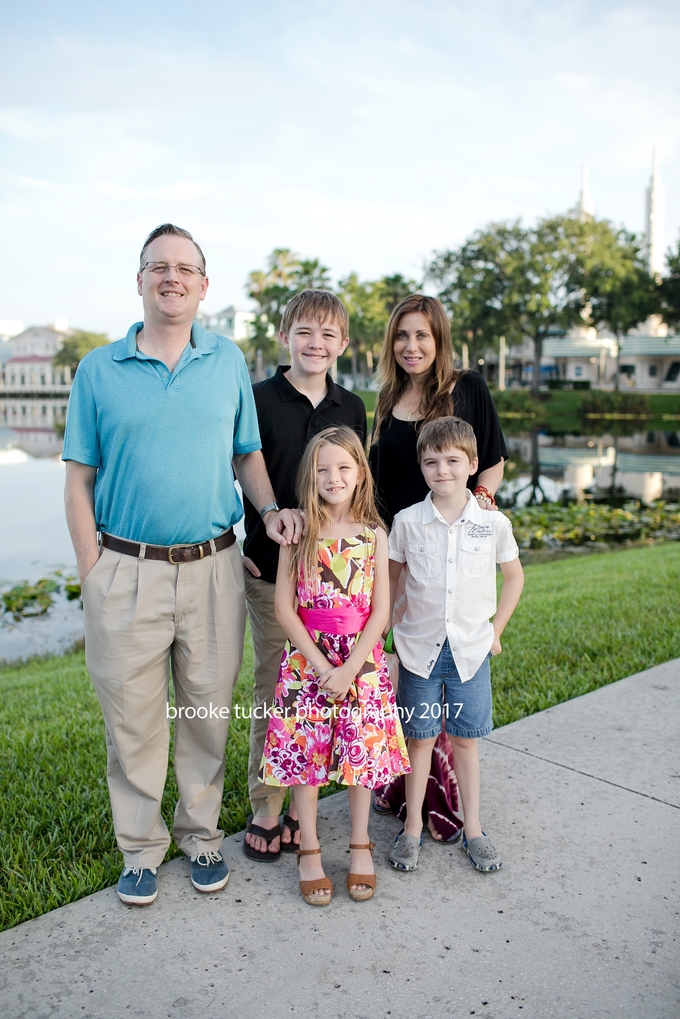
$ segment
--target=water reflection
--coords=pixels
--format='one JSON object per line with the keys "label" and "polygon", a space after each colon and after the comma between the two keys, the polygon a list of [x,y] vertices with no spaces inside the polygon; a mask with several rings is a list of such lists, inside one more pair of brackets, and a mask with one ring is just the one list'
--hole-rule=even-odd
{"label": "water reflection", "polygon": [[570,435],[554,436],[538,433],[509,437],[507,443],[510,456],[518,464],[513,478],[511,469],[503,490],[506,500],[522,505],[547,499],[569,498],[579,501],[589,497],[597,499],[613,498],[617,499],[632,498],[648,503],[662,498],[676,501],[680,495],[680,436],[679,432],[649,431],[625,436],[602,435],[598,436]]}
{"label": "water reflection", "polygon": [[[34,582],[59,568],[75,574],[75,559],[65,519],[63,505],[64,465],[60,459],[66,403],[63,398],[42,399],[0,398],[0,585],[5,588],[24,580]],[[9,615],[0,613],[0,662],[62,651],[82,637],[82,614],[79,601],[69,602],[60,594],[46,616],[14,622]],[[235,529],[238,540],[245,536],[241,522]]]}
{"label": "water reflection", "polygon": [[[75,561],[63,511],[64,466],[59,459],[66,411],[66,399],[4,398],[0,399],[0,579],[5,584],[24,580],[35,581],[56,568],[75,569]],[[626,436],[551,435],[539,433],[510,436],[507,441],[513,466],[502,489],[508,503],[524,504],[530,501],[595,498],[604,500],[634,498],[649,502],[662,497],[673,501],[680,499],[680,432],[648,431]],[[61,599],[45,617],[15,623],[0,615],[0,660],[60,650],[82,636],[82,615],[78,602],[69,603]],[[242,522],[235,530],[240,540],[243,536]]]}
{"label": "water reflection", "polygon": [[55,399],[25,398],[0,398],[0,419],[5,431],[9,430],[9,438],[3,437],[11,443],[11,447],[21,450],[32,456],[41,458],[59,455],[62,447],[63,428],[66,416],[67,400],[63,398]]}

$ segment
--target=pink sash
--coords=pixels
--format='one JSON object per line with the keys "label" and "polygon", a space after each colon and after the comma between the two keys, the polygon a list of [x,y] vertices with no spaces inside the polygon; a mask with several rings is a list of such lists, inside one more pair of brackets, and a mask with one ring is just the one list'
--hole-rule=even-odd
{"label": "pink sash", "polygon": [[346,635],[359,633],[364,627],[370,615],[370,610],[361,610],[353,606],[339,607],[331,609],[307,608],[299,606],[297,611],[300,618],[308,629],[336,635]]}

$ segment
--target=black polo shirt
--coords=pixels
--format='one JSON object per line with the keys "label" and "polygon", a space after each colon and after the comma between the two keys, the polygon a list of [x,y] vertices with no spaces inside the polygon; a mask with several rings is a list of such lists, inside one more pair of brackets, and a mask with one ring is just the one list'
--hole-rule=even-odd
{"label": "black polo shirt", "polygon": [[[277,502],[282,507],[296,507],[295,478],[297,469],[307,444],[314,435],[328,427],[344,424],[354,429],[364,444],[366,437],[366,413],[364,404],[360,397],[335,384],[330,376],[326,375],[327,395],[316,407],[286,379],[287,366],[279,366],[274,376],[253,386],[264,459]],[[246,536],[244,546],[244,554],[252,559],[261,572],[263,580],[273,583],[276,578],[279,546],[268,538],[259,514],[250,502],[244,498]]]}

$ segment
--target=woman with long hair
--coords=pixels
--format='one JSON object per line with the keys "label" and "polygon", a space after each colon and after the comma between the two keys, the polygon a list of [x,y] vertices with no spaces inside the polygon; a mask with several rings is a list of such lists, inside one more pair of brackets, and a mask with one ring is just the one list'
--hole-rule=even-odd
{"label": "woman with long hair", "polygon": [[[369,459],[375,481],[381,514],[389,526],[397,512],[425,498],[428,491],[416,455],[417,432],[424,423],[441,416],[456,415],[471,424],[477,440],[479,467],[468,483],[481,507],[495,509],[495,493],[502,480],[507,453],[497,414],[486,383],[477,371],[455,369],[449,319],[437,298],[416,294],[403,299],[394,309],[388,324],[378,367],[379,387]],[[458,792],[449,740],[442,734],[435,745],[426,798],[429,829],[435,841],[456,842],[462,831],[462,822],[458,815]],[[397,778],[383,790],[377,790],[374,808],[383,813],[395,812],[403,819],[405,812],[404,778]],[[398,598],[394,614],[400,611]]]}

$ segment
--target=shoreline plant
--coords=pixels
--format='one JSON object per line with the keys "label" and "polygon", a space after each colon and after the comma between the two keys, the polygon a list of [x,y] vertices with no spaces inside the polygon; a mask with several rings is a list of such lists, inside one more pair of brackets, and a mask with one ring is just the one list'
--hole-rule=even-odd
{"label": "shoreline plant", "polygon": [[567,505],[545,502],[537,505],[505,510],[512,522],[514,534],[520,549],[555,549],[583,546],[595,543],[617,546],[641,542],[654,543],[680,540],[680,504],[657,501],[649,507],[632,500],[620,508],[601,503],[572,503]]}

